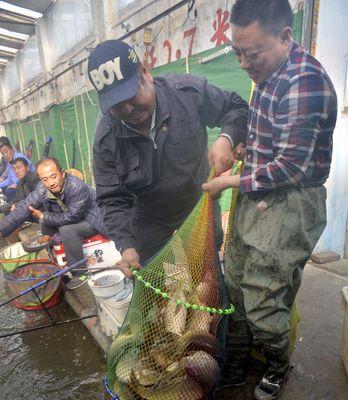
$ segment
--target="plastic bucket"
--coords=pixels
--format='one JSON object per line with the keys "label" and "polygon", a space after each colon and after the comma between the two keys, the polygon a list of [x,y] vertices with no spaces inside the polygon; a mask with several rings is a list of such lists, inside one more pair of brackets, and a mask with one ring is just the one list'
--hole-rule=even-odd
{"label": "plastic bucket", "polygon": [[[7,284],[13,296],[16,296],[28,288],[48,278],[60,270],[56,265],[44,262],[40,263],[31,263],[18,267],[12,272],[3,272],[4,280]],[[61,276],[43,285],[35,289],[35,290],[45,307],[51,307],[57,304],[61,298]],[[43,308],[39,300],[33,291],[31,291],[27,294],[19,297],[14,301],[16,307],[26,310],[35,310]]]}
{"label": "plastic bucket", "polygon": [[115,337],[122,325],[126,316],[132,296],[132,292],[123,300],[117,301],[112,298],[105,298],[95,297],[98,308],[98,313],[100,321],[102,331],[108,336]]}
{"label": "plastic bucket", "polygon": [[91,290],[96,297],[105,298],[111,297],[115,295],[124,289],[124,281],[125,275],[121,271],[117,270],[112,270],[108,271],[104,271],[94,275],[88,280],[88,284]]}
{"label": "plastic bucket", "polygon": [[121,327],[128,311],[129,305],[132,298],[133,293],[129,293],[131,294],[125,299],[120,301],[116,301],[111,297],[112,298],[100,299],[100,300],[110,312],[118,326],[119,327]]}

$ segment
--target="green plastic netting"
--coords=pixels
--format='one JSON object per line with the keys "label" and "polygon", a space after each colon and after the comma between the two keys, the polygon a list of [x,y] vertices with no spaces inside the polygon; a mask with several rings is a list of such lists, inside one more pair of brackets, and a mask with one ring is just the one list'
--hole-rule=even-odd
{"label": "green plastic netting", "polygon": [[[206,398],[213,390],[219,380],[223,361],[227,317],[233,313],[233,306],[229,304],[224,284],[215,240],[213,202],[209,194],[204,194],[195,208],[185,222],[161,251],[141,271],[134,271],[136,279],[132,300],[125,320],[109,351],[107,363],[107,386],[110,399],[134,399],[165,400],[176,399],[195,400]],[[231,221],[236,196],[236,192],[232,200]],[[234,174],[240,165],[236,164]]]}

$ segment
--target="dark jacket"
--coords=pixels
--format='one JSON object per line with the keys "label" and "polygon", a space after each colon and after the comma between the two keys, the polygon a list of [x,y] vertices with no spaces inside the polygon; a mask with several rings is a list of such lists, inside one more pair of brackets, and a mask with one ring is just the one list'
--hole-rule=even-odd
{"label": "dark jacket", "polygon": [[97,123],[94,147],[94,169],[98,204],[102,208],[104,222],[108,229],[108,236],[112,238],[119,250],[137,246],[132,235],[132,225],[139,214],[144,214],[163,225],[177,227],[193,208],[201,194],[201,186],[208,176],[209,170],[207,159],[207,136],[206,127],[219,127],[236,142],[246,129],[247,103],[235,93],[224,91],[207,83],[206,79],[196,76],[170,74],[154,78],[156,101],[156,126],[155,146],[152,140],[128,128],[119,120],[107,113]]}
{"label": "dark jacket", "polygon": [[31,206],[43,212],[43,221],[46,225],[58,228],[65,225],[86,221],[97,230],[101,233],[107,233],[101,217],[101,213],[95,201],[95,190],[91,187],[81,180],[71,175],[66,174],[63,189],[60,200],[53,194],[44,187],[44,185],[40,182],[35,190],[27,196],[25,200],[19,203],[14,211],[9,214],[6,218],[0,221],[0,231],[3,236],[7,236],[24,222],[30,218],[31,213],[27,207]]}
{"label": "dark jacket", "polygon": [[16,192],[16,194],[13,200],[10,205],[17,203],[20,201],[25,200],[28,195],[35,190],[38,183],[39,183],[39,179],[36,173],[36,172],[29,171],[27,175],[21,180],[17,183]]}

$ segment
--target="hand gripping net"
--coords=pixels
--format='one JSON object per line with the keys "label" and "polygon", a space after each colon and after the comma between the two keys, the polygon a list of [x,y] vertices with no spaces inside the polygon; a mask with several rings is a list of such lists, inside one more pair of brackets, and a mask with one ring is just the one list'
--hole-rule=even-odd
{"label": "hand gripping net", "polygon": [[[195,400],[208,398],[219,380],[223,362],[224,346],[228,315],[233,313],[233,306],[229,304],[223,280],[217,249],[215,243],[213,202],[210,195],[206,193],[184,223],[160,252],[142,269],[134,272],[136,280],[133,296],[128,313],[121,329],[111,345],[107,362],[107,390],[111,399],[186,400]],[[231,203],[234,205],[235,195]]]}

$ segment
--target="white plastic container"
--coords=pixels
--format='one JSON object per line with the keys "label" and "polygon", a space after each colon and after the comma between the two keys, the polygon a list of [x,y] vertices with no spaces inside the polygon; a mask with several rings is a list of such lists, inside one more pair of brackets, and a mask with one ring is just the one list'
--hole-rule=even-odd
{"label": "white plastic container", "polygon": [[102,331],[107,335],[112,337],[116,336],[118,332],[122,325],[127,313],[132,296],[132,292],[126,299],[119,301],[114,301],[113,298],[100,298],[96,297],[96,300],[98,308],[98,313],[101,325]]}
{"label": "white plastic container", "polygon": [[94,295],[94,296],[102,298],[106,298],[114,296],[118,293],[124,289],[124,281],[125,275],[121,271],[117,270],[110,270],[106,271],[100,272],[94,275],[88,280],[88,284],[90,288]]}
{"label": "white plastic container", "polygon": [[[121,259],[121,254],[117,250],[115,246],[114,242],[103,236],[98,234],[83,240],[83,252],[88,261],[88,266],[102,268],[114,265]],[[58,265],[63,267],[66,266],[66,258],[65,251],[64,247],[62,243],[56,243],[53,247],[52,251]]]}

